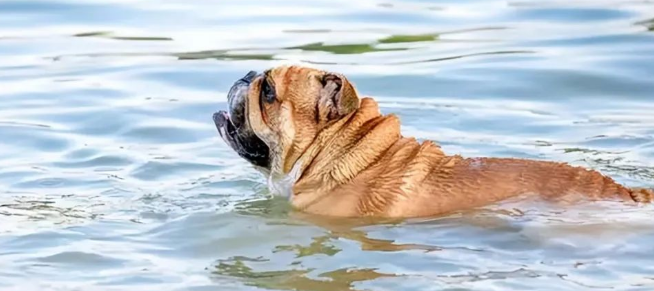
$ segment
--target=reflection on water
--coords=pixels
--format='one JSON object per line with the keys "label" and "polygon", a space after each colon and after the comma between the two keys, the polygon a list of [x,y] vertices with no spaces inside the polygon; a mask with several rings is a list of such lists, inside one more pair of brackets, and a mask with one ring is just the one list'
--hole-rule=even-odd
{"label": "reflection on water", "polygon": [[139,41],[171,41],[174,39],[167,37],[145,37],[141,36],[141,37],[118,36],[114,36],[112,32],[106,31],[99,31],[95,32],[78,33],[73,35],[75,37],[95,37],[108,38],[116,40]]}
{"label": "reflection on water", "polygon": [[651,290],[654,286],[653,208],[648,205],[633,207],[616,204],[551,205],[506,203],[444,217],[403,221],[326,219],[294,212],[283,199],[270,199],[264,179],[221,142],[210,119],[213,112],[226,106],[226,90],[248,70],[261,70],[280,63],[299,62],[347,74],[362,94],[377,97],[384,112],[395,112],[402,118],[404,134],[439,141],[448,153],[479,156],[505,156],[563,161],[599,170],[630,186],[654,187],[654,54],[654,4],[650,1],[615,0],[589,1],[505,1],[483,0],[449,1],[151,1],[151,0],[0,1],[0,227],[0,289],[17,290],[627,290]]}
{"label": "reflection on water", "polygon": [[[277,245],[255,257],[239,255],[217,260],[210,269],[216,282],[236,277],[246,285],[275,290],[367,290],[405,288],[418,290],[451,288],[470,289],[498,288],[533,289],[533,281],[540,285],[539,290],[553,289],[578,290],[582,288],[598,289],[651,288],[654,278],[646,276],[653,269],[646,262],[653,258],[648,254],[643,257],[643,249],[652,250],[649,246],[643,248],[638,242],[654,238],[654,229],[650,223],[651,209],[626,209],[607,204],[566,208],[537,206],[516,209],[520,204],[508,204],[498,208],[441,218],[403,221],[370,221],[330,219],[298,213],[288,213],[294,220],[288,221],[282,213],[275,217],[283,220],[272,224],[287,225],[290,234],[304,227],[298,221],[318,226],[327,232],[323,235],[302,238],[305,244]],[[632,272],[646,275],[635,281],[624,280],[623,274]],[[621,266],[610,263],[618,258],[630,262]],[[360,252],[368,253],[365,257],[351,255]],[[604,214],[603,219],[597,216],[598,211]],[[402,241],[423,242],[419,243],[402,243]],[[534,256],[535,250],[541,254]]]}
{"label": "reflection on water", "polygon": [[345,269],[341,269],[317,275],[318,279],[313,279],[308,277],[309,270],[289,270],[281,271],[253,272],[252,269],[244,265],[240,258],[234,258],[233,262],[229,264],[221,262],[216,268],[216,274],[241,278],[249,285],[268,289],[283,290],[309,290],[322,291],[333,290],[337,291],[346,290],[355,290],[353,284],[361,282],[386,277],[393,277],[393,275],[381,274],[371,269],[351,270]]}
{"label": "reflection on water", "polygon": [[[489,30],[501,30],[506,28],[500,27],[484,27],[486,28],[468,29],[438,33],[416,34],[396,34],[384,37],[365,43],[327,44],[320,42],[304,44],[299,46],[275,48],[268,46],[245,48],[233,48],[229,50],[209,50],[205,51],[173,53],[172,55],[177,57],[181,60],[206,59],[231,60],[289,60],[279,57],[279,54],[298,50],[310,52],[314,51],[335,54],[361,54],[373,52],[400,51],[415,49],[407,45],[414,43],[440,41],[441,35],[447,35]],[[105,31],[78,33],[74,37],[93,37],[108,38],[118,40],[151,41],[172,41],[172,38],[162,37],[142,36],[138,37],[116,36],[111,32]],[[519,53],[527,53],[531,51],[496,51],[470,54],[449,56],[440,58],[415,61],[416,63],[449,60],[472,56],[490,54]],[[302,30],[293,30],[285,33],[312,33],[319,34],[337,32],[329,30],[320,31]],[[134,56],[157,55],[156,51],[145,53],[121,53],[117,56]],[[110,54],[76,55],[77,56],[110,56]],[[322,63],[308,59],[302,61],[308,63]],[[256,53],[260,51],[275,51],[275,53]],[[59,59],[63,57],[73,57],[70,55],[56,57]],[[405,64],[403,61],[394,65]],[[451,42],[457,40],[441,40]],[[170,55],[165,53],[161,55]]]}
{"label": "reflection on water", "polygon": [[654,19],[647,19],[649,20],[641,21],[637,22],[638,25],[642,25],[646,27],[649,31],[654,31]]}

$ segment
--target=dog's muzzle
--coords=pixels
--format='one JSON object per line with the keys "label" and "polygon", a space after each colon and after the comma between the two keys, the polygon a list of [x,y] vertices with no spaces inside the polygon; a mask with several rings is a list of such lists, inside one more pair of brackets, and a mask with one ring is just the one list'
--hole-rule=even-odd
{"label": "dog's muzzle", "polygon": [[249,125],[246,108],[248,92],[252,81],[259,75],[255,71],[250,71],[247,75],[234,83],[228,94],[228,111],[219,111],[213,114],[213,120],[218,131],[223,140],[235,151],[242,157],[258,167],[269,168],[270,159],[268,146],[256,135]]}

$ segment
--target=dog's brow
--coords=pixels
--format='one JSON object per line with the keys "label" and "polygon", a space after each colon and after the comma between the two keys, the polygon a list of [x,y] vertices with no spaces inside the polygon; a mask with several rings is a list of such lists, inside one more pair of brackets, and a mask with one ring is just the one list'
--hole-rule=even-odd
{"label": "dog's brow", "polygon": [[292,77],[297,69],[296,67],[290,67],[285,71],[282,81],[283,79],[284,86],[288,86],[288,85],[290,82]]}

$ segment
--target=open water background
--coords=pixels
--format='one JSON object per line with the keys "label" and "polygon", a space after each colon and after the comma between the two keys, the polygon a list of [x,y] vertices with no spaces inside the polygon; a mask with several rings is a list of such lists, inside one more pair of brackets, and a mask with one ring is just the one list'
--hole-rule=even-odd
{"label": "open water background", "polygon": [[400,114],[406,135],[439,141],[448,153],[472,156],[508,156],[562,161],[597,169],[630,186],[654,186],[654,2],[649,0],[489,1],[288,0],[270,1],[133,0],[1,0],[0,5],[0,290],[491,290],[654,290],[654,209],[649,206],[633,208],[615,204],[591,204],[568,209],[495,207],[447,217],[366,225],[360,222],[320,221],[291,212],[282,201],[270,199],[262,177],[223,144],[211,121],[211,113],[225,107],[226,93],[233,81],[247,72],[289,62],[306,63],[346,74],[363,94],[377,97],[384,111]]}

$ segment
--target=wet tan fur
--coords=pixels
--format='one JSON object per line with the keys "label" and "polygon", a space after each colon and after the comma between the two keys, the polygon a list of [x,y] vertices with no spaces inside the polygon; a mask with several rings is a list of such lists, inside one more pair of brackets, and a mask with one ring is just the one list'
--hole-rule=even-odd
{"label": "wet tan fur", "polygon": [[271,172],[273,179],[280,179],[291,174],[295,180],[292,190],[291,203],[297,208],[310,213],[333,216],[349,216],[414,217],[435,215],[482,206],[520,195],[533,194],[546,199],[553,199],[579,196],[590,199],[614,199],[632,202],[650,202],[654,196],[651,190],[633,190],[620,185],[598,172],[561,163],[516,159],[484,158],[466,158],[446,155],[439,146],[430,141],[420,143],[413,138],[403,137],[400,132],[400,120],[394,115],[382,115],[376,102],[370,98],[359,99],[354,87],[343,76],[337,75],[343,80],[339,105],[324,99],[334,88],[319,81],[327,73],[316,69],[294,66],[283,66],[272,69],[268,75],[268,81],[275,86],[278,100],[271,104],[259,104],[260,78],[254,81],[248,96],[248,117],[253,129],[271,148],[272,167]]}

